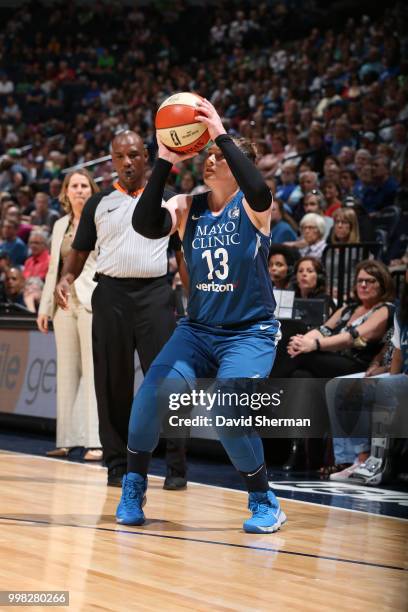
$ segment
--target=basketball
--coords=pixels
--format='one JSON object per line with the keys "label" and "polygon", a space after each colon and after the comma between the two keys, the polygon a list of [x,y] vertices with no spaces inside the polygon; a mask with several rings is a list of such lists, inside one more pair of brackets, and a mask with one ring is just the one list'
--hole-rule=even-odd
{"label": "basketball", "polygon": [[183,92],[172,95],[162,103],[157,112],[155,120],[155,125],[158,137],[165,146],[174,151],[181,153],[189,153],[198,152],[206,146],[210,139],[206,125],[200,122],[195,119],[197,106],[197,101],[202,99],[199,95],[188,92]]}

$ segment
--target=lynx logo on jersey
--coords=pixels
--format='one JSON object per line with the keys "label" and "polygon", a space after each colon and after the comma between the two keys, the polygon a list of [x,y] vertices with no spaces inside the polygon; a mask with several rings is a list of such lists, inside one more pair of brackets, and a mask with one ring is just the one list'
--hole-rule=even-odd
{"label": "lynx logo on jersey", "polygon": [[236,206],[234,207],[228,211],[228,217],[231,219],[235,219],[239,218],[240,214],[240,211],[238,207]]}

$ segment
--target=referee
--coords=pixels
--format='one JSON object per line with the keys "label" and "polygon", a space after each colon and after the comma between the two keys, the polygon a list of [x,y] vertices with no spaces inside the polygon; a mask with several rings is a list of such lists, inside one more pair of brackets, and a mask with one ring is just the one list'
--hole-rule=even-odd
{"label": "referee", "polygon": [[[137,349],[143,374],[175,330],[175,318],[171,303],[171,289],[166,279],[168,238],[148,239],[135,232],[132,226],[132,216],[145,183],[145,168],[147,156],[142,139],[134,132],[126,130],[115,136],[111,144],[112,161],[119,178],[112,186],[92,196],[85,205],[71,251],[64,265],[60,281],[56,289],[56,301],[62,308],[66,308],[70,286],[80,273],[90,252],[97,248],[97,286],[92,296],[93,318],[93,350],[95,383],[99,420],[99,430],[105,464],[108,469],[108,485],[120,486],[127,467],[127,440],[129,419],[134,393],[134,356]],[[168,439],[166,452],[167,472],[164,488],[177,489],[186,487],[185,439]]]}

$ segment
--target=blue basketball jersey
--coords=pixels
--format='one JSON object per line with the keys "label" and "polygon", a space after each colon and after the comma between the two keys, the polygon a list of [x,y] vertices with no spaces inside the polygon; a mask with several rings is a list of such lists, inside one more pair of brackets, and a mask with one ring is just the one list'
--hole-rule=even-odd
{"label": "blue basketball jersey", "polygon": [[255,320],[264,320],[272,318],[276,306],[273,294],[272,285],[268,272],[268,256],[270,244],[270,237],[263,235],[253,224],[247,214],[243,205],[243,194],[240,190],[217,217],[208,208],[208,192],[193,197],[183,241],[183,249],[190,280],[190,292],[188,306],[188,315],[190,319],[207,325],[235,325]]}

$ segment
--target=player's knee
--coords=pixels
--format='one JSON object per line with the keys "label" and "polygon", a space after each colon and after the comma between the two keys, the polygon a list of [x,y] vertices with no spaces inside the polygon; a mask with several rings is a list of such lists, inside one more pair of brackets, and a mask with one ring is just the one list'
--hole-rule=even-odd
{"label": "player's knee", "polygon": [[169,409],[171,397],[175,394],[180,394],[188,391],[189,387],[183,376],[176,370],[170,366],[159,365],[150,367],[134,399],[132,413],[138,420],[143,419],[144,414],[149,413],[149,418],[160,418]]}

